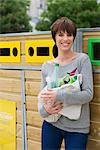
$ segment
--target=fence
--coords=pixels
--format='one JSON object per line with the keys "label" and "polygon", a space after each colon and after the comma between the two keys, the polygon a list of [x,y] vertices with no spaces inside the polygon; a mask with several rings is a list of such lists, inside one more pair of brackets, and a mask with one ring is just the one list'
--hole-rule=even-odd
{"label": "fence", "polygon": [[[45,40],[47,39],[52,41],[51,37],[50,32],[40,32],[35,34],[31,33],[9,34],[1,35],[0,40],[0,42],[4,42],[19,41],[21,46],[17,49],[20,50],[20,60],[16,62],[1,62],[0,65],[0,86],[0,99],[8,100],[11,101],[15,101],[17,105],[16,110],[17,122],[16,120],[17,131],[16,135],[17,139],[17,150],[31,150],[35,149],[39,150],[41,146],[41,129],[42,119],[38,113],[37,106],[37,95],[39,91],[40,87],[41,69],[41,62],[27,62],[26,59],[26,47],[25,45],[27,41]],[[90,102],[91,114],[91,129],[89,137],[87,149],[89,150],[93,149],[98,150],[100,149],[100,99],[100,66],[97,66],[93,65],[94,88],[94,97],[91,103]],[[87,49],[88,42],[88,38],[92,38],[99,37],[100,39],[100,28],[96,28],[98,29],[78,29],[77,37],[73,46],[73,50],[79,52],[83,52],[88,53]],[[7,56],[6,59],[7,61],[10,56]],[[64,149],[64,143],[61,148]],[[34,60],[34,56],[32,56],[33,58]]]}

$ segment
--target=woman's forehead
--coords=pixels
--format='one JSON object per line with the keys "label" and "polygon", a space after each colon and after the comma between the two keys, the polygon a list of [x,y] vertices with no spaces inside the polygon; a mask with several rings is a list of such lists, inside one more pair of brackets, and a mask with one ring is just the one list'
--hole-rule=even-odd
{"label": "woman's forehead", "polygon": [[62,33],[65,34],[70,33],[66,30],[58,30],[56,34]]}

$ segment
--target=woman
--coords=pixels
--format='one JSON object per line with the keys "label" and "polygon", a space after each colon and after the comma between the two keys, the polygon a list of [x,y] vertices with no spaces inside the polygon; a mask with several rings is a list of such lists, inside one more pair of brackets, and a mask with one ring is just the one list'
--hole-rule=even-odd
{"label": "woman", "polygon": [[53,60],[52,60],[45,62],[42,66],[42,80],[41,89],[43,89],[46,85],[47,84],[46,79],[47,76],[52,76],[52,73],[54,69],[54,64],[57,63],[59,64],[58,77],[59,78],[60,78],[66,75],[66,73],[70,73],[74,70],[75,70],[75,74],[82,74],[82,82],[81,91],[75,92],[66,92],[66,90],[65,89],[55,90],[48,88],[45,92],[41,92],[41,93],[40,97],[46,101],[51,101],[53,105],[42,105],[42,106],[39,110],[40,113],[43,118],[48,117],[49,115],[58,113],[62,109],[63,105],[61,104],[78,105],[82,105],[82,107],[80,117],[78,120],[72,120],[62,115],[61,116],[56,122],[52,122],[50,123],[45,120],[43,121],[42,130],[42,150],[57,150],[61,148],[62,141],[64,138],[65,149],[68,150],[85,150],[88,138],[88,137],[90,122],[89,102],[92,100],[93,96],[93,87],[92,70],[90,60],[87,54],[82,53],[78,53],[71,50],[74,40],[76,36],[76,29],[75,25],[71,20],[66,17],[60,17],[62,18],[58,19],[52,24],[51,29],[52,37],[54,41],[56,46],[56,50],[58,50],[58,56]]}

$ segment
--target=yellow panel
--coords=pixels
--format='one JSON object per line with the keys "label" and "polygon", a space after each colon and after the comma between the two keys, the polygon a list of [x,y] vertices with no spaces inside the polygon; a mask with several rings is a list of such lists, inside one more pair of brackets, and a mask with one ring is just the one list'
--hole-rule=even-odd
{"label": "yellow panel", "polygon": [[20,62],[20,42],[18,41],[12,41],[8,42],[0,42],[0,62]]}
{"label": "yellow panel", "polygon": [[[43,39],[40,40],[28,41],[27,40],[25,45],[26,47],[26,61],[29,62],[37,62],[42,63],[47,60],[53,59],[54,58],[53,55],[53,51],[52,53],[54,44],[53,40],[47,39],[49,40]],[[31,54],[31,55],[30,57],[29,51],[33,52]]]}
{"label": "yellow panel", "polygon": [[12,102],[4,100],[0,100],[0,150],[16,150],[16,102]]}

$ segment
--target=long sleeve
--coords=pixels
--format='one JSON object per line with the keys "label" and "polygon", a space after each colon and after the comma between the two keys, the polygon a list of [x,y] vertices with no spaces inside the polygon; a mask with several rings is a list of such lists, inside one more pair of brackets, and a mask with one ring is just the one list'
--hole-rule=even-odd
{"label": "long sleeve", "polygon": [[[50,114],[46,112],[45,108],[44,107],[43,103],[41,103],[39,96],[38,94],[38,110],[40,114],[43,118],[49,116]],[[45,67],[43,63],[41,73],[41,81],[40,92],[46,85],[46,78],[45,80],[46,76]]]}
{"label": "long sleeve", "polygon": [[81,71],[80,72],[82,75],[82,81],[83,79],[82,85],[82,89],[81,91],[72,93],[73,92],[66,92],[66,89],[62,89],[57,91],[57,95],[56,99],[59,101],[63,101],[66,104],[83,104],[87,103],[92,100],[93,96],[93,80],[92,73],[92,69],[89,57],[87,56],[84,61],[81,67]]}

